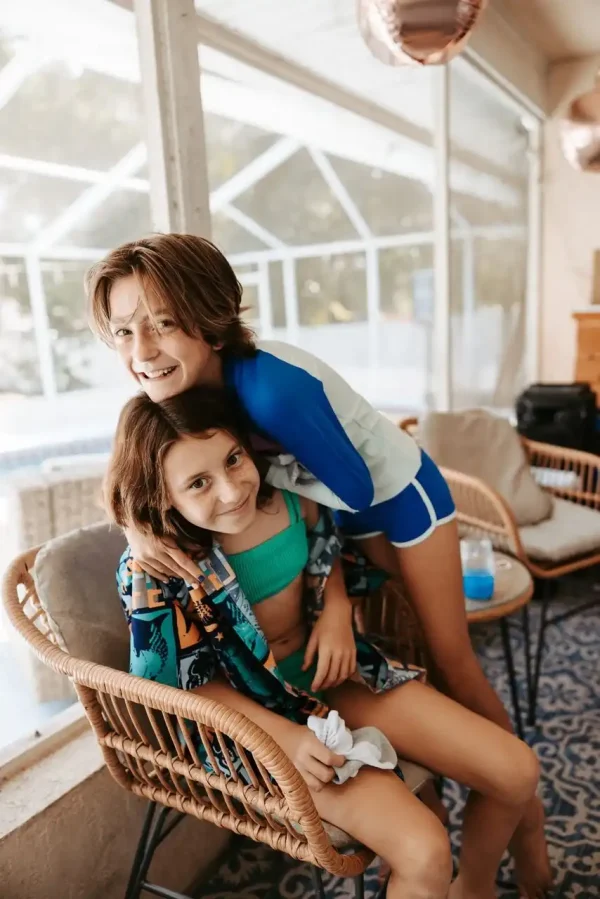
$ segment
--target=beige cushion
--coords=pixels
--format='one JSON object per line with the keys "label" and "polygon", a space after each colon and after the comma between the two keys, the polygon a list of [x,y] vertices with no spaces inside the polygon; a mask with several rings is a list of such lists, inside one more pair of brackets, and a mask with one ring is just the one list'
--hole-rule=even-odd
{"label": "beige cushion", "polygon": [[600,551],[600,512],[562,499],[555,499],[552,516],[537,525],[519,528],[519,533],[527,555],[536,560],[555,563],[577,556],[591,553],[595,550]]}
{"label": "beige cushion", "polygon": [[50,541],[38,552],[34,570],[34,578],[40,600],[61,643],[71,655],[121,670],[127,671],[129,662],[129,633],[118,595],[115,574],[119,558],[126,546],[125,537],[119,529],[106,524],[98,524],[76,530]]}
{"label": "beige cushion", "polygon": [[520,526],[533,525],[548,518],[552,512],[552,497],[538,486],[530,470],[529,464],[518,434],[508,421],[483,410],[471,410],[457,413],[429,413],[419,425],[418,439],[421,445],[437,464],[481,479],[500,494],[506,501]]}

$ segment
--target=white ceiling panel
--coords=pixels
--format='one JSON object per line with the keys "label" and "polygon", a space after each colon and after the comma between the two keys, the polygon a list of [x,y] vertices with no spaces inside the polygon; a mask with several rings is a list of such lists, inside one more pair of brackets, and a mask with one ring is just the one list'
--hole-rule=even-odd
{"label": "white ceiling panel", "polygon": [[533,41],[551,62],[581,56],[588,56],[600,53],[600,0],[493,0],[494,4],[500,12],[506,12],[512,21],[513,26],[517,25],[527,39]]}

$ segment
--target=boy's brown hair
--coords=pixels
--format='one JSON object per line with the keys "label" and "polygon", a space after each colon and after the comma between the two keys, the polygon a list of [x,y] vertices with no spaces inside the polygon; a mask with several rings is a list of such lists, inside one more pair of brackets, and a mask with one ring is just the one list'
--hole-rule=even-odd
{"label": "boy's brown hair", "polygon": [[160,403],[155,403],[144,393],[138,394],[127,402],[120,414],[110,460],[104,483],[104,501],[109,516],[117,525],[151,533],[158,537],[172,537],[184,549],[207,548],[212,545],[212,534],[187,522],[171,505],[164,475],[164,459],[170,448],[184,436],[206,437],[218,430],[226,431],[243,446],[254,462],[261,477],[257,503],[260,508],[274,493],[265,480],[267,462],[252,451],[246,417],[234,396],[222,387],[198,386]]}
{"label": "boy's brown hair", "polygon": [[247,356],[255,353],[254,334],[242,321],[242,288],[225,256],[209,241],[193,234],[155,234],[121,245],[89,269],[84,280],[88,298],[90,323],[93,329],[106,343],[111,344],[113,339],[110,329],[110,293],[115,281],[133,274],[139,280],[145,297],[150,295],[158,299],[170,313],[178,326],[189,336],[201,335],[210,346],[222,345],[225,351],[237,355]]}

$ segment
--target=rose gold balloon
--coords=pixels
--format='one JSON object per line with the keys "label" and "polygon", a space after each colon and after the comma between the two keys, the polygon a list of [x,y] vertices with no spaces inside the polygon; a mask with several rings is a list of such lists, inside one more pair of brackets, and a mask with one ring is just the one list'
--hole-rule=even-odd
{"label": "rose gold balloon", "polygon": [[358,18],[360,31],[367,45],[376,58],[391,66],[444,64],[457,55],[468,37],[488,0],[358,0]]}
{"label": "rose gold balloon", "polygon": [[562,146],[565,157],[573,167],[582,171],[593,172],[600,172],[600,81],[598,81],[595,89],[581,96],[572,102],[565,117],[560,124]]}

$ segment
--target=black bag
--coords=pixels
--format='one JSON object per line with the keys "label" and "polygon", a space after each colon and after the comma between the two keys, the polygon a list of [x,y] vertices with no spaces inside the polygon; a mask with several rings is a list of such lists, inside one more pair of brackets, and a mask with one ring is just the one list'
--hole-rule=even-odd
{"label": "black bag", "polygon": [[555,445],[596,452],[596,396],[587,383],[556,384],[545,384],[537,383],[529,386],[518,398],[516,403],[517,429],[519,433],[530,439]]}

